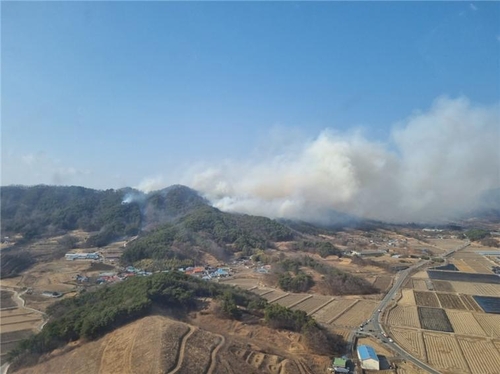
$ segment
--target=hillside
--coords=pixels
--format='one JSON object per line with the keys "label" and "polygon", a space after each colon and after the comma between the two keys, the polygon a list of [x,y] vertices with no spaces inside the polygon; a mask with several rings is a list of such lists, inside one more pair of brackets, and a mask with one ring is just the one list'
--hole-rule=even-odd
{"label": "hillside", "polygon": [[[211,316],[204,315],[204,323],[209,318],[210,322],[201,327],[177,321],[166,316],[154,315],[142,318],[118,329],[93,342],[77,342],[53,353],[47,360],[35,366],[14,372],[21,374],[33,374],[58,373],[63,374],[108,373],[170,373],[177,369],[179,373],[195,374],[200,373],[225,373],[244,374],[248,373],[291,374],[300,374],[302,367],[315,368],[314,363],[325,366],[328,361],[328,357],[311,354],[302,345],[298,334],[282,332],[259,326],[244,326],[239,322],[225,323]],[[247,344],[247,335],[252,332],[252,344]],[[275,343],[272,348],[267,341],[271,336]],[[218,327],[216,332],[210,331]]]}
{"label": "hillside", "polygon": [[[50,319],[41,332],[21,342],[8,356],[14,370],[38,363],[45,355],[60,349],[65,350],[75,342],[92,341],[105,336],[110,336],[115,345],[131,355],[135,338],[113,338],[114,335],[124,336],[122,325],[155,313],[167,313],[183,320],[189,319],[192,312],[206,310],[203,314],[212,313],[225,325],[231,320],[244,319],[249,322],[266,325],[275,328],[304,333],[306,346],[316,350],[319,346],[340,347],[338,337],[331,335],[314,322],[305,312],[291,310],[279,305],[268,305],[266,301],[255,294],[227,285],[205,281],[177,272],[155,274],[149,277],[137,277],[115,285],[101,288],[96,291],[83,293],[78,296],[62,300],[49,307],[47,313]],[[193,340],[200,339],[192,349],[211,347],[215,348],[223,339],[188,328],[194,334],[199,334]],[[172,344],[179,336],[167,339],[167,343]],[[100,347],[101,355],[105,355],[108,348]],[[130,339],[132,346],[126,347]],[[185,373],[194,372],[186,368]]]}

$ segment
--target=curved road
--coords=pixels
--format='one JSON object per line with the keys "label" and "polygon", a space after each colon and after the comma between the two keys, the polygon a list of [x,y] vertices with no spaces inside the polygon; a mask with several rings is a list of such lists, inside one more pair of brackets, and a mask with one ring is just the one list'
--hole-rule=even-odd
{"label": "curved road", "polygon": [[[395,296],[404,282],[414,271],[430,262],[432,260],[422,260],[405,270],[399,272],[396,277],[396,280],[390,290],[382,300],[377,309],[370,318],[370,323],[367,325],[374,333],[368,333],[359,330],[359,327],[351,332],[348,338],[348,353],[352,353],[354,338],[358,333],[375,337],[381,339],[385,332],[381,323],[381,316],[389,303]],[[410,361],[418,367],[432,374],[440,374],[440,372],[434,369],[407,352],[394,342],[389,342],[383,342],[401,356],[405,360]],[[455,252],[463,249],[470,245],[470,241],[468,240],[461,246],[436,257],[444,259]]]}

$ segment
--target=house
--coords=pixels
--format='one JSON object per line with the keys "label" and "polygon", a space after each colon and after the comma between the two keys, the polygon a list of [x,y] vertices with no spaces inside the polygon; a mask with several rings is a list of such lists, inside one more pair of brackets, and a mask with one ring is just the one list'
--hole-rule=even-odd
{"label": "house", "polygon": [[372,370],[379,370],[380,363],[377,355],[375,351],[371,346],[365,345],[360,345],[357,349],[357,354],[361,364],[361,369]]}

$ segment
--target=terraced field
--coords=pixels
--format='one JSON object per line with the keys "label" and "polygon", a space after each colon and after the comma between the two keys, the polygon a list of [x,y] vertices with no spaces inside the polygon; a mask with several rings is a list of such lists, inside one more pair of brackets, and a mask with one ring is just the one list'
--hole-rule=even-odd
{"label": "terraced field", "polygon": [[440,304],[437,297],[436,298],[436,294],[432,292],[428,292],[414,291],[414,295],[415,299],[417,305],[421,306],[436,307],[440,307]]}
{"label": "terraced field", "polygon": [[271,302],[274,300],[275,300],[280,297],[282,297],[288,293],[285,292],[277,290],[267,293],[262,296],[264,298],[268,301]]}
{"label": "terraced field", "polygon": [[390,330],[392,336],[397,343],[408,352],[420,359],[426,361],[427,359],[425,347],[422,335],[420,331],[411,329],[406,329],[395,327],[391,327]]}
{"label": "terraced field", "polygon": [[315,295],[314,296],[300,303],[293,307],[291,308],[294,310],[302,310],[309,314],[313,312],[317,309],[329,302],[333,300],[333,298],[329,296]]}
{"label": "terraced field", "polygon": [[338,300],[335,300],[327,305],[326,307],[321,309],[317,312],[312,315],[318,322],[326,323],[330,323],[334,319],[338,317],[348,308],[354,304],[357,300],[349,300],[342,299]]}
{"label": "terraced field", "polygon": [[463,303],[458,295],[449,293],[436,293],[442,307],[448,309],[452,309],[467,310],[467,309]]}
{"label": "terraced field", "polygon": [[474,373],[489,374],[495,374],[499,373],[500,363],[500,354],[491,341],[482,339],[463,337],[457,337],[459,344],[472,372]]}
{"label": "terraced field", "polygon": [[309,296],[310,295],[302,294],[289,294],[289,295],[276,301],[279,304],[286,307],[289,307],[302,300]]}
{"label": "terraced field", "polygon": [[439,370],[449,374],[470,373],[468,366],[462,354],[460,347],[455,339],[453,335],[424,332],[423,335],[428,361],[432,366]]}
{"label": "terraced field", "polygon": [[340,326],[356,327],[369,318],[373,312],[373,310],[377,307],[378,303],[374,301],[362,300],[357,303],[351,308],[345,312],[338,318],[333,321],[333,324]]}
{"label": "terraced field", "polygon": [[390,310],[388,317],[388,321],[389,325],[394,326],[404,326],[416,328],[420,328],[420,325],[418,316],[417,307],[413,306],[401,306],[397,305],[394,309]]}
{"label": "terraced field", "polygon": [[481,326],[474,317],[473,313],[463,311],[451,310],[447,310],[446,312],[449,319],[456,334],[468,335],[475,336],[486,336],[486,335]]}

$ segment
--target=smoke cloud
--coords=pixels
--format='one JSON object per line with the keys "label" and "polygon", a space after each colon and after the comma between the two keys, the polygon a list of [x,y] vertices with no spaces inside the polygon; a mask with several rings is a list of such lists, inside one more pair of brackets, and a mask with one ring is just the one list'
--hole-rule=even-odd
{"label": "smoke cloud", "polygon": [[389,142],[385,144],[368,140],[360,131],[347,134],[327,129],[314,139],[277,150],[275,145],[271,154],[264,152],[265,156],[245,162],[227,161],[219,165],[203,165],[189,173],[184,182],[199,191],[217,207],[226,211],[327,223],[333,210],[368,218],[389,221],[417,221],[436,222],[456,215],[474,208],[482,191],[500,187],[500,123],[499,106],[475,106],[463,97],[456,99],[441,97],[436,100],[428,111],[413,114],[393,128]]}

